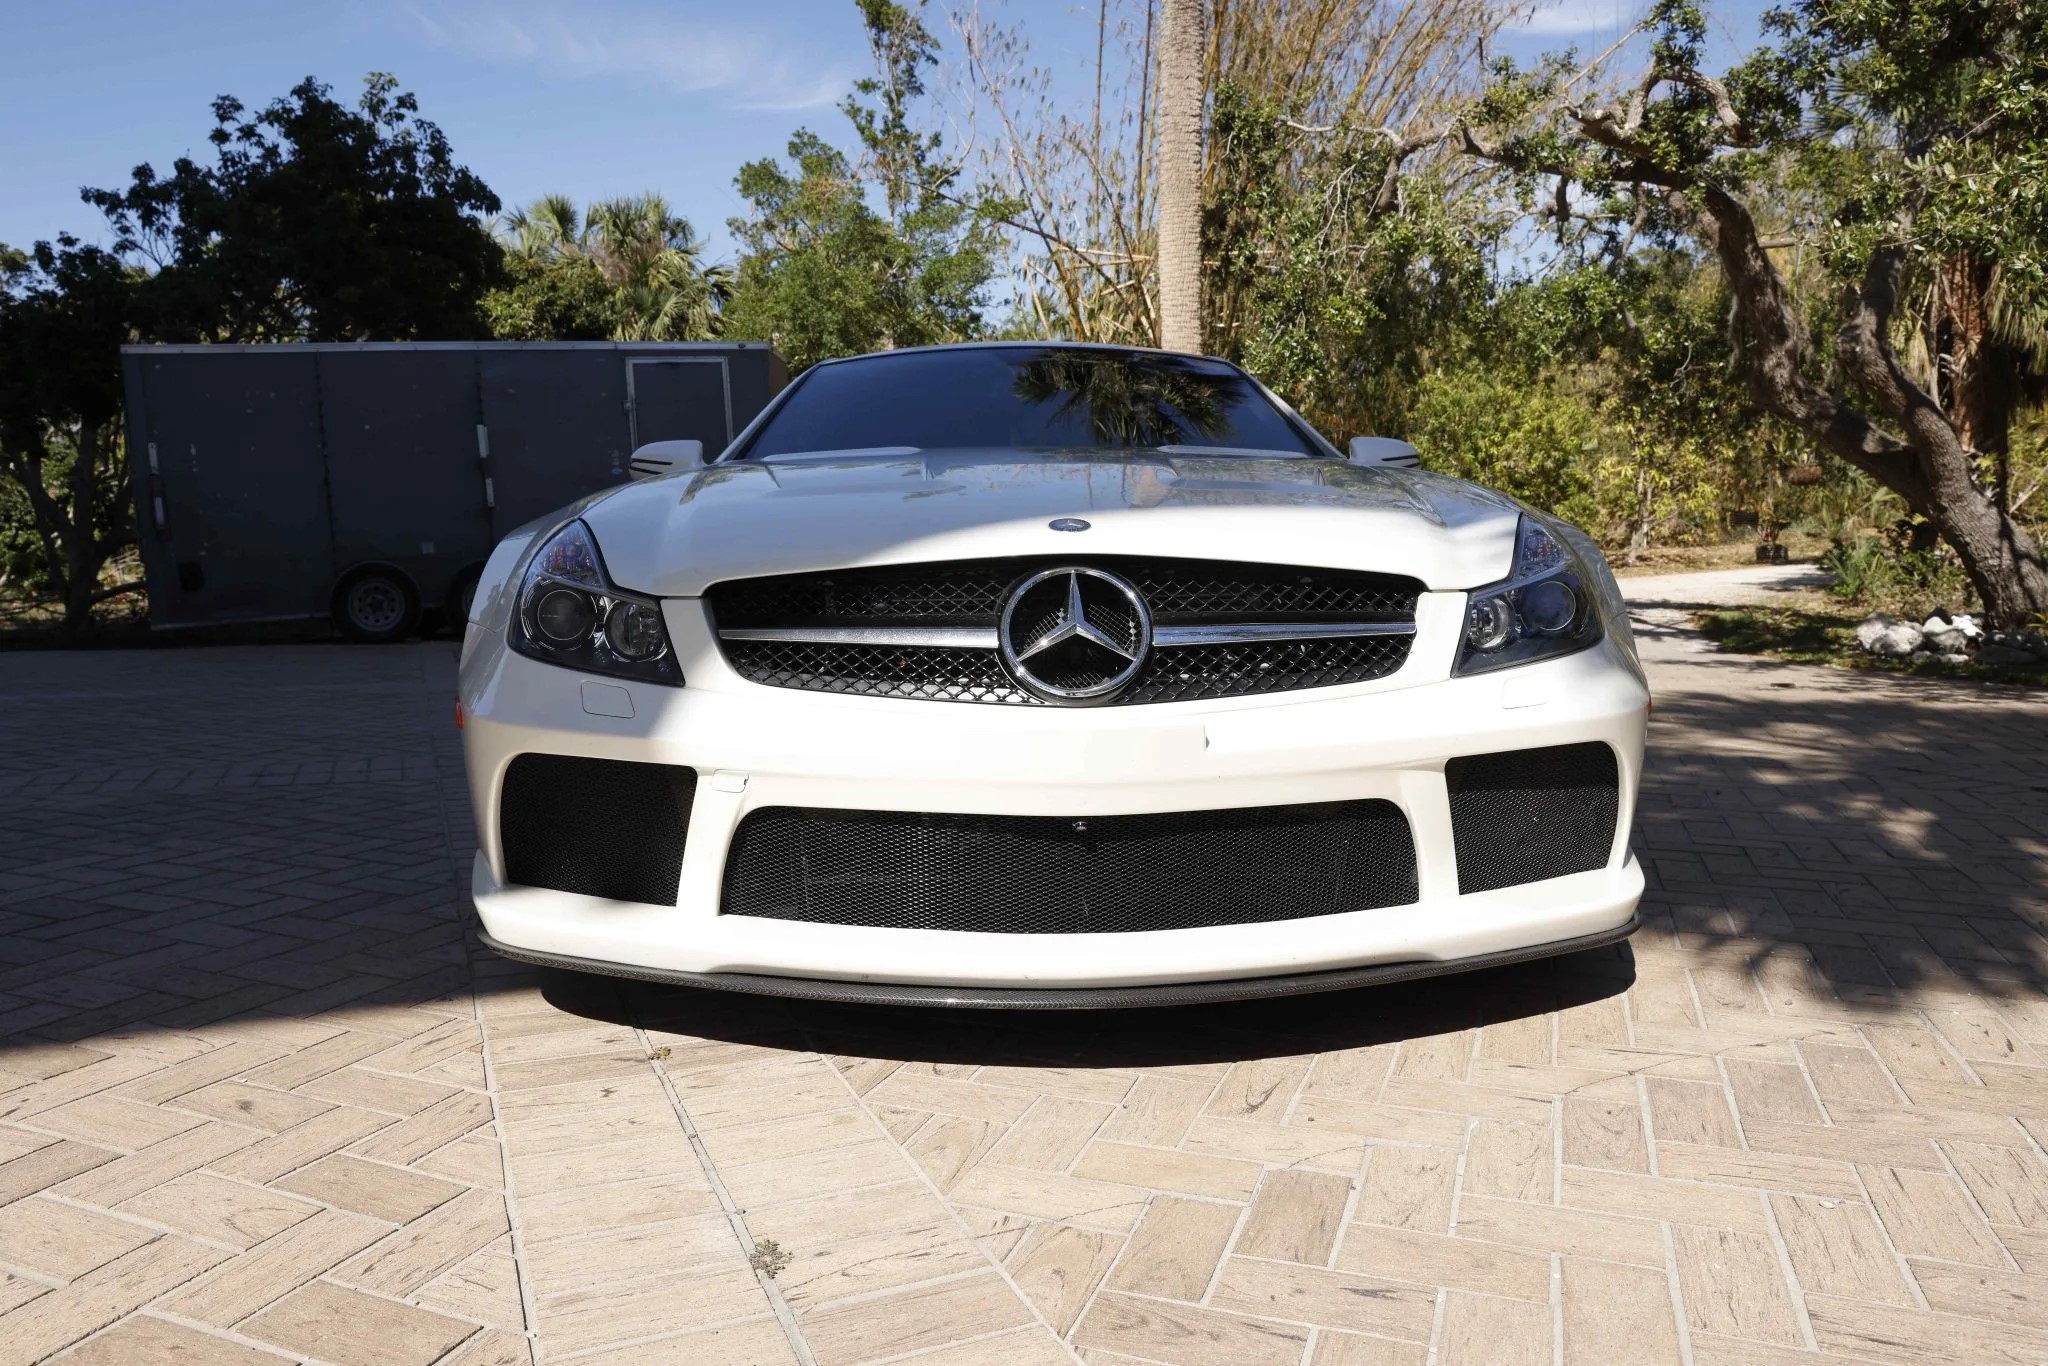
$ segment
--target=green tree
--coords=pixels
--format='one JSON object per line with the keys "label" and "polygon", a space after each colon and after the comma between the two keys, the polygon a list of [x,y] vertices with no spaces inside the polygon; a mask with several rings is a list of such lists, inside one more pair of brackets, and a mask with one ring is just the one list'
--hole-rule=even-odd
{"label": "green tree", "polygon": [[68,629],[84,629],[96,604],[141,586],[135,583],[102,584],[102,571],[110,558],[132,541],[127,482],[122,468],[120,346],[133,338],[139,275],[112,253],[65,236],[25,253],[0,253],[0,436],[0,467],[10,502],[25,509],[40,563],[31,569],[32,586],[58,595]]}
{"label": "green tree", "polygon": [[[1646,23],[1655,36],[1646,70],[1611,103],[1582,102],[1586,78],[1558,59],[1526,71],[1503,61],[1489,91],[1449,133],[1465,150],[1553,190],[1562,217],[1589,213],[1697,245],[1715,261],[1729,295],[1735,358],[1755,404],[1898,495],[1956,550],[1992,622],[2011,626],[2048,611],[2048,563],[2012,505],[2008,432],[2022,395],[2041,380],[2043,307],[2048,305],[2048,19],[2037,0],[1802,0],[1767,16],[1771,42],[1721,80],[1703,70],[1705,18],[1693,0],[1659,0]],[[1805,241],[1824,267],[1811,284],[1781,264],[1786,248]],[[1759,225],[1788,188],[1794,197],[1789,241]],[[1817,355],[1815,322],[1824,318],[1833,346]]]}
{"label": "green tree", "polygon": [[507,250],[508,284],[485,298],[484,310],[495,335],[512,338],[595,337],[623,340],[699,340],[718,334],[721,310],[730,292],[730,271],[703,259],[703,243],[687,219],[672,212],[663,196],[651,193],[593,202],[585,213],[566,196],[550,195],[507,215],[500,224]]}
{"label": "green tree", "polygon": [[501,204],[481,179],[457,162],[442,130],[418,116],[418,102],[386,74],[368,76],[360,102],[353,110],[332,99],[329,87],[309,78],[253,115],[229,95],[215,99],[211,165],[180,157],[166,176],[141,164],[124,190],[86,190],[117,233],[117,251],[154,268],[144,293],[145,325],[153,339],[169,341],[367,340],[474,337],[484,333],[478,302],[498,277],[502,255],[486,224]]}
{"label": "green tree", "polygon": [[[728,335],[770,340],[797,370],[823,358],[884,348],[958,340],[980,333],[985,292],[1000,244],[995,228],[953,194],[959,169],[941,159],[938,134],[915,131],[910,111],[924,93],[923,72],[935,62],[936,43],[915,13],[889,0],[858,0],[878,69],[840,106],[854,126],[862,151],[859,164],[806,129],[788,142],[788,165],[768,158],[743,165],[736,182],[751,211],[729,225],[744,247],[723,324]],[[881,190],[882,212],[869,203],[870,183]]]}
{"label": "green tree", "polygon": [[[979,135],[984,208],[1011,228],[1015,311],[1005,328],[1036,335],[1151,346],[1161,342],[1161,295],[1200,300],[1199,332],[1168,345],[1215,351],[1240,345],[1257,269],[1221,279],[1216,248],[1257,251],[1256,238],[1221,244],[1213,220],[1254,194],[1294,186],[1353,197],[1373,189],[1313,173],[1333,133],[1352,143],[1432,122],[1476,87],[1471,55],[1515,9],[1496,0],[1437,0],[1427,5],[1380,0],[1173,0],[1104,0],[1092,5],[1093,33],[1061,29],[1056,62],[1033,62],[1027,6],[953,6],[959,41],[952,86]],[[1248,158],[1226,156],[1220,117],[1203,118],[1205,96],[1220,115],[1227,90],[1286,119],[1282,185],[1243,178]],[[1166,207],[1164,191],[1186,184],[1191,167],[1201,190]],[[1190,79],[1167,79],[1167,68],[1186,71],[1184,37],[1196,35]],[[1201,242],[1188,241],[1185,209],[1201,211]],[[1325,296],[1349,294],[1348,277],[1314,291]],[[1176,281],[1164,279],[1166,260],[1185,267]]]}
{"label": "green tree", "polygon": [[1596,461],[1602,424],[1598,410],[1565,387],[1524,376],[1500,374],[1477,365],[1436,370],[1423,380],[1409,423],[1409,437],[1427,452],[1430,469],[1485,483],[1582,526],[1596,527],[1602,514],[1596,494]]}
{"label": "green tree", "polygon": [[1654,540],[1693,540],[1722,531],[1722,514],[1735,507],[1759,507],[1766,458],[1777,454],[1726,355],[1727,292],[1711,262],[1690,251],[1656,244],[1616,253],[1613,261],[1569,257],[1541,279],[1515,281],[1499,291],[1475,342],[1475,355],[1487,375],[1518,376],[1533,389],[1566,393],[1594,415],[1583,455],[1592,505],[1583,524],[1633,557]]}
{"label": "green tree", "polygon": [[1399,150],[1379,128],[1359,126],[1343,115],[1328,125],[1305,130],[1293,107],[1226,80],[1213,101],[1212,189],[1203,227],[1214,310],[1208,348],[1245,364],[1335,439],[1364,434],[1402,435],[1424,374],[1454,361],[1489,298],[1488,251],[1504,221],[1462,188],[1432,173],[1389,180]]}
{"label": "green tree", "polygon": [[502,253],[483,219],[500,205],[482,181],[455,162],[446,139],[387,75],[371,75],[356,109],[345,108],[310,78],[252,116],[231,96],[215,100],[209,163],[181,157],[166,176],[139,165],[126,189],[84,191],[115,231],[114,250],[83,246],[67,235],[23,253],[0,248],[0,514],[0,574],[61,597],[68,626],[85,627],[95,604],[140,585],[105,582],[107,563],[131,540],[128,486],[122,467],[120,345],[130,341],[374,340],[482,335],[479,301],[502,267]]}
{"label": "green tree", "polygon": [[618,327],[618,299],[594,260],[583,256],[544,258],[508,251],[503,284],[486,295],[479,306],[491,337],[521,341],[571,340],[604,340],[613,338]]}

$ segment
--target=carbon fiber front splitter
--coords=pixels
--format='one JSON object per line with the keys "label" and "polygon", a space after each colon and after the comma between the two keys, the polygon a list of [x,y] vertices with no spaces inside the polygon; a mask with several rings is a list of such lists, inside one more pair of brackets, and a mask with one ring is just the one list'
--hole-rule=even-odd
{"label": "carbon fiber front splitter", "polygon": [[1627,923],[1606,931],[1545,944],[1458,959],[1404,962],[1299,974],[1152,985],[1087,988],[1012,988],[899,984],[738,973],[693,973],[563,956],[505,945],[479,929],[481,943],[504,957],[545,967],[699,988],[840,1003],[939,1006],[964,1008],[1062,1010],[1135,1008],[1215,1003],[1282,997],[1398,982],[1510,965],[1579,952],[1619,942],[1638,929],[1640,918],[1633,915]]}

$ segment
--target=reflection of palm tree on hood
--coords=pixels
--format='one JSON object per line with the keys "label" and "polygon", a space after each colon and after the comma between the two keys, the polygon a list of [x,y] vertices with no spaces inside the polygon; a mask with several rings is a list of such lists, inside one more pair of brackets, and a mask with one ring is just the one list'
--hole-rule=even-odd
{"label": "reflection of palm tree on hood", "polygon": [[1112,448],[1212,443],[1231,430],[1224,407],[1228,377],[1204,372],[1181,357],[1167,355],[1097,354],[1079,350],[1048,350],[1017,367],[1012,390],[1018,398],[1035,403],[1057,402],[1059,416],[1085,416],[1095,443]]}

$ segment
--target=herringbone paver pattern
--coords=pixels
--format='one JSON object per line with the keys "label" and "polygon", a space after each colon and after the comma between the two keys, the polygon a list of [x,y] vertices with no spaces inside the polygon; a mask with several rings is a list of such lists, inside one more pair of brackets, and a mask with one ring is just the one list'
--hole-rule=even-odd
{"label": "herringbone paver pattern", "polygon": [[2048,1361],[2048,900],[2048,709],[2032,698],[1708,657],[1653,629],[1657,744],[1637,842],[1654,884],[1632,948],[1397,989],[1198,1011],[1016,1017],[805,1006],[530,972],[469,950],[462,888],[471,847],[449,703],[449,646],[0,655],[0,1361],[622,1362],[1219,1363]]}

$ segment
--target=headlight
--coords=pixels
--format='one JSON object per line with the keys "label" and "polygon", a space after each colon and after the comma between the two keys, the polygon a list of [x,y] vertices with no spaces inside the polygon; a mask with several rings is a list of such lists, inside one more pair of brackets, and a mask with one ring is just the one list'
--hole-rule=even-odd
{"label": "headlight", "polygon": [[1469,597],[1465,628],[1453,674],[1459,677],[1570,654],[1596,644],[1603,636],[1603,612],[1592,573],[1577,554],[1545,526],[1525,515],[1518,528],[1516,560],[1511,575],[1500,584],[1474,591]]}
{"label": "headlight", "polygon": [[524,655],[573,669],[680,687],[684,681],[667,636],[658,601],[616,589],[606,578],[593,538],[581,521],[572,521],[551,537],[530,560],[521,583],[516,618],[508,639],[513,648]]}

